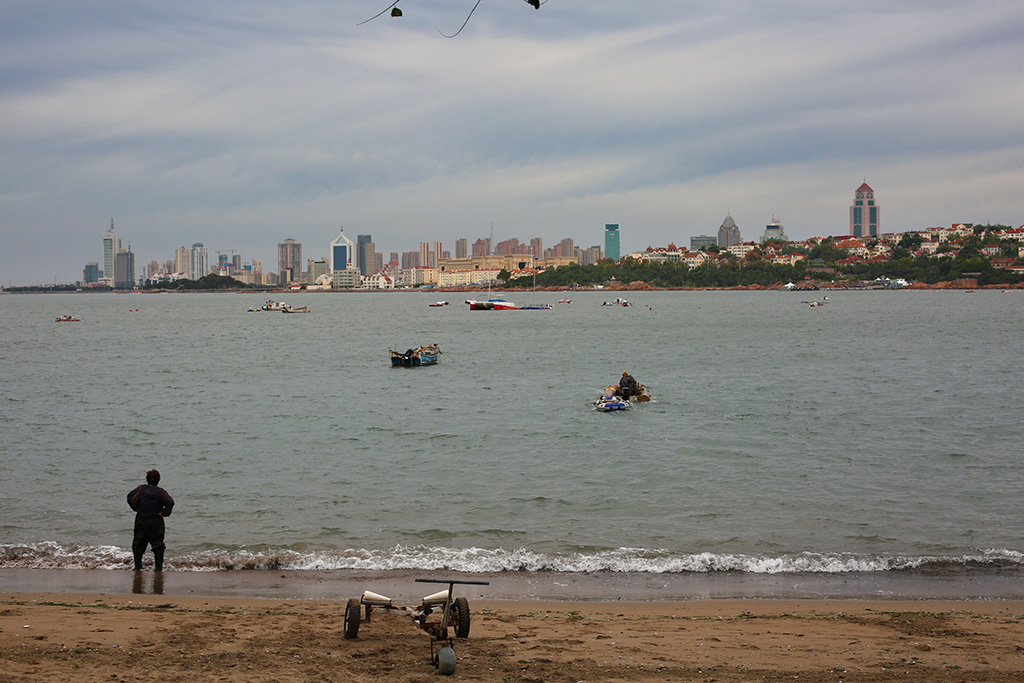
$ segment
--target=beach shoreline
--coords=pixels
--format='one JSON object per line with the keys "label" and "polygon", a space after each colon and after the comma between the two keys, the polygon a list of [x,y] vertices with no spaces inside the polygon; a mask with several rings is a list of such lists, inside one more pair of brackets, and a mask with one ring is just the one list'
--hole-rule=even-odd
{"label": "beach shoreline", "polygon": [[128,570],[0,568],[0,588],[7,591],[119,594],[155,593],[164,595],[223,598],[313,599],[344,600],[368,590],[397,597],[416,597],[421,587],[414,580],[418,578],[489,581],[487,586],[466,586],[470,599],[561,601],[570,602],[675,602],[699,600],[828,600],[843,599],[866,600],[1024,601],[1024,572],[1016,568],[999,570],[897,571],[829,573],[803,572],[770,573],[722,572],[651,573],[647,572],[495,572],[465,573],[437,570],[252,570],[133,572]]}
{"label": "beach shoreline", "polygon": [[[458,661],[454,679],[503,683],[537,683],[541,681],[665,681],[737,682],[799,680],[874,683],[882,681],[1019,681],[1024,673],[1024,601],[853,600],[735,599],[679,601],[566,601],[470,599],[471,637],[454,642]],[[357,639],[344,639],[344,601],[48,591],[27,593],[7,589],[0,590],[0,656],[5,662],[4,681],[116,680],[130,675],[134,680],[329,681],[424,683],[434,679],[430,638],[403,615],[378,612],[361,625]]]}

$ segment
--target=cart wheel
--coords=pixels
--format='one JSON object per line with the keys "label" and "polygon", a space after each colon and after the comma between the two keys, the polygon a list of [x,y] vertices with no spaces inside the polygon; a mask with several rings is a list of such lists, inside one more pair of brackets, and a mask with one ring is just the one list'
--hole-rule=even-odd
{"label": "cart wheel", "polygon": [[457,597],[452,606],[455,612],[456,618],[456,625],[455,630],[457,638],[468,638],[470,630],[470,615],[468,601],[466,597]]}
{"label": "cart wheel", "polygon": [[357,638],[359,628],[361,607],[359,599],[355,598],[350,598],[345,609],[344,628],[344,639],[353,639]]}
{"label": "cart wheel", "polygon": [[448,645],[439,649],[436,662],[437,673],[440,675],[450,675],[454,674],[456,667],[456,657],[453,648]]}

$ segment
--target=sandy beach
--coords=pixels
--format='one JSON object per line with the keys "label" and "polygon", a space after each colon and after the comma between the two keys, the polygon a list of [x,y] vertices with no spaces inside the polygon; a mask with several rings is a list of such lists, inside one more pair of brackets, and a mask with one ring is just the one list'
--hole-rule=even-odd
{"label": "sandy beach", "polygon": [[[553,602],[530,600],[471,600],[471,636],[456,642],[456,680],[531,683],[546,681],[868,681],[1021,681],[1024,677],[1024,601],[739,600],[632,602]],[[172,596],[165,595],[3,591],[0,595],[0,681],[104,681],[129,679],[145,681],[374,681],[423,682],[435,679],[429,637],[402,614],[377,612],[361,626],[357,640],[343,638],[344,600]]]}

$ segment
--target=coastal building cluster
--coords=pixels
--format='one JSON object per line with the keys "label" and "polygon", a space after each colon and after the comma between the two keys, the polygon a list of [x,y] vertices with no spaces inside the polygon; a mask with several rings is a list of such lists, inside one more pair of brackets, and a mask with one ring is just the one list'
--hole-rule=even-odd
{"label": "coastal building cluster", "polygon": [[[370,235],[357,235],[354,242],[341,229],[335,239],[325,242],[326,252],[303,260],[303,245],[290,237],[278,244],[276,269],[266,268],[260,259],[246,260],[234,250],[218,250],[212,263],[208,249],[202,242],[179,247],[170,261],[147,263],[136,276],[134,255],[129,246],[123,248],[113,220],[103,240],[103,261],[85,264],[81,286],[129,289],[145,285],[168,284],[180,279],[197,280],[211,274],[230,277],[248,285],[326,289],[386,289],[423,286],[452,287],[486,286],[497,282],[502,272],[514,278],[570,264],[588,265],[606,258],[616,262],[625,257],[648,262],[681,262],[693,268],[729,258],[745,259],[752,253],[772,263],[795,265],[815,246],[827,240],[849,254],[836,265],[889,260],[897,248],[909,243],[912,256],[957,256],[959,241],[978,232],[967,222],[903,233],[881,233],[880,210],[873,190],[865,181],[856,190],[849,211],[849,235],[839,237],[819,236],[796,242],[790,241],[781,222],[773,216],[756,241],[744,241],[739,227],[730,214],[725,217],[716,235],[695,235],[686,249],[672,244],[621,254],[619,224],[604,225],[604,244],[581,248],[569,237],[546,249],[538,236],[525,243],[514,237],[492,245],[492,238],[479,238],[471,244],[466,237],[454,241],[454,256],[440,241],[420,242],[418,249],[402,253],[390,252],[386,261]],[[982,252],[997,268],[1020,269],[1024,246],[1011,256],[999,245],[984,245]],[[1024,245],[1024,226],[999,229],[998,239]]]}

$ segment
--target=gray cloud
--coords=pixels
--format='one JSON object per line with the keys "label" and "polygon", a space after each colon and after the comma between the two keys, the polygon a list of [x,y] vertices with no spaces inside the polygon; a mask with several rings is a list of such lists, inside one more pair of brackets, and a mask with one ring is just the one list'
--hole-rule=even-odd
{"label": "gray cloud", "polygon": [[424,239],[477,238],[493,220],[496,238],[542,236],[548,244],[571,235],[583,246],[599,243],[604,222],[620,222],[625,249],[675,242],[715,230],[728,209],[750,239],[776,214],[795,238],[843,232],[852,192],[865,175],[878,193],[886,229],[910,229],[965,220],[1021,223],[1023,77],[1018,68],[1024,12],[1019,3],[883,2],[719,2],[551,0],[537,12],[520,0],[484,0],[462,35],[450,41],[437,34],[456,30],[473,3],[454,0],[410,2],[401,21],[384,17],[359,27],[370,14],[365,3],[185,1],[157,6],[142,2],[20,3],[6,10],[0,39],[0,208],[5,248],[0,276],[18,283],[77,279],[84,262],[100,258],[100,242],[111,213],[141,262],[169,260],[175,247],[197,241],[274,263],[276,242],[291,235],[316,256],[344,223],[348,232],[373,234],[380,251],[407,251]]}

